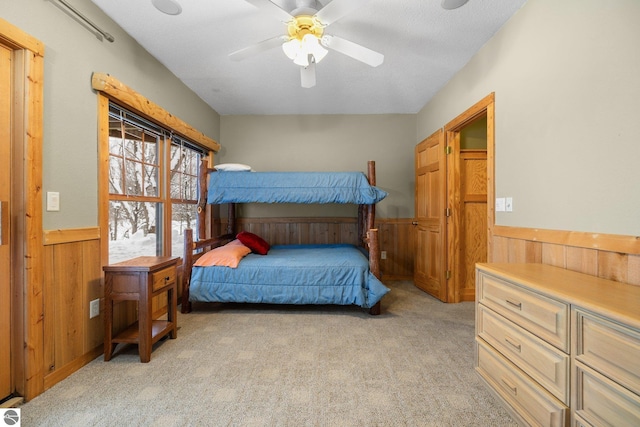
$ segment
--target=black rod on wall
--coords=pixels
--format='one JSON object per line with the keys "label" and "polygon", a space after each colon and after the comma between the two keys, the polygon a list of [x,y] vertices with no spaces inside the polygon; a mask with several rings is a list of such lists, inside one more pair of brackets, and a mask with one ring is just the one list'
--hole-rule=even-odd
{"label": "black rod on wall", "polygon": [[[54,4],[74,19],[84,25],[88,26],[89,28],[99,40],[103,41],[103,38],[110,42],[114,42],[114,37],[110,34],[100,28],[65,0],[49,0]],[[66,8],[66,10],[62,8]]]}

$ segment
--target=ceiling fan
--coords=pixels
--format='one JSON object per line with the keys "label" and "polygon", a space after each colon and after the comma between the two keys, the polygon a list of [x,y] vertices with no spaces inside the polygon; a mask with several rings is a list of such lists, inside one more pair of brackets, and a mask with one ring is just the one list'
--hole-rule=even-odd
{"label": "ceiling fan", "polygon": [[371,0],[333,0],[324,7],[317,8],[318,1],[314,0],[296,0],[296,8],[289,13],[269,0],[244,0],[270,14],[287,25],[287,34],[273,37],[231,53],[229,57],[233,60],[239,61],[270,49],[281,46],[284,52],[295,64],[300,66],[302,87],[309,88],[316,85],[315,67],[328,53],[327,48],[339,52],[371,66],[376,67],[383,63],[385,55],[345,39],[324,33],[324,29],[331,24]]}

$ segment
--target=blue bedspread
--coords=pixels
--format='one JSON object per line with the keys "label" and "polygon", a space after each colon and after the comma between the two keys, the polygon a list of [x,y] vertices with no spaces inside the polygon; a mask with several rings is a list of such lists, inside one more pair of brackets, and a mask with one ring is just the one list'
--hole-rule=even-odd
{"label": "blue bedspread", "polygon": [[289,304],[319,304],[356,305],[366,308],[372,308],[389,290],[369,270],[368,260],[361,250],[352,245],[291,245],[273,246],[266,256],[250,254],[244,258],[236,269],[225,267],[193,267],[189,301]]}
{"label": "blue bedspread", "polygon": [[370,185],[365,175],[361,172],[227,172],[220,171],[210,173],[208,204],[233,203],[341,203],[366,204],[374,204],[385,198],[387,193],[374,186]]}

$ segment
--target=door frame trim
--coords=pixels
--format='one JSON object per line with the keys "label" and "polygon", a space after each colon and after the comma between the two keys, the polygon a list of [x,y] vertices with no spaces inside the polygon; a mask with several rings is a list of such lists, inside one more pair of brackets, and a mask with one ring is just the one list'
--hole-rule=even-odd
{"label": "door frame trim", "polygon": [[[44,309],[43,280],[44,276],[42,198],[43,99],[44,57],[44,44],[0,17],[0,43],[12,50],[13,65],[13,85],[11,89],[13,100],[11,144],[12,151],[20,153],[22,162],[15,166],[22,186],[12,186],[11,207],[13,226],[22,233],[12,233],[13,268],[11,281],[12,305],[12,364],[15,392],[29,400],[44,391],[44,332],[43,325]],[[14,164],[17,156],[12,155]]]}
{"label": "door frame trim", "polygon": [[[445,140],[446,146],[451,146],[459,136],[460,131],[465,127],[477,119],[486,115],[487,121],[487,260],[491,263],[493,250],[493,235],[495,223],[495,172],[495,93],[492,92],[459,115],[444,126]],[[453,279],[454,286],[447,282],[447,302],[459,302],[459,283]],[[451,270],[454,277],[456,273],[452,264],[456,257],[447,257],[447,270]],[[452,192],[447,188],[447,204],[449,208],[453,205]],[[446,237],[447,245],[447,252],[452,248],[449,247],[451,238],[447,233]],[[451,165],[447,162],[447,175],[452,170]],[[450,182],[449,176],[446,182]]]}

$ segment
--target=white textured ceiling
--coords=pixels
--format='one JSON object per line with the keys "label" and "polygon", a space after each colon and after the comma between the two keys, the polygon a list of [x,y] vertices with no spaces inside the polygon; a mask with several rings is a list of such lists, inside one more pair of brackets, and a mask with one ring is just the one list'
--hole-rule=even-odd
{"label": "white textured ceiling", "polygon": [[[471,0],[459,9],[445,11],[440,5],[441,0],[373,0],[327,27],[325,33],[344,38],[384,54],[384,64],[374,68],[332,50],[316,67],[317,86],[307,89],[300,87],[300,70],[278,47],[239,62],[230,60],[227,54],[272,37],[286,34],[286,26],[271,15],[242,0],[176,0],[182,7],[182,13],[174,16],[163,14],[152,5],[151,0],[91,0],[155,57],[221,115],[257,114],[359,114],[416,113],[446,84],[527,0]],[[272,0],[287,12],[296,9],[296,0]],[[326,5],[329,0],[319,0],[319,6]]]}

